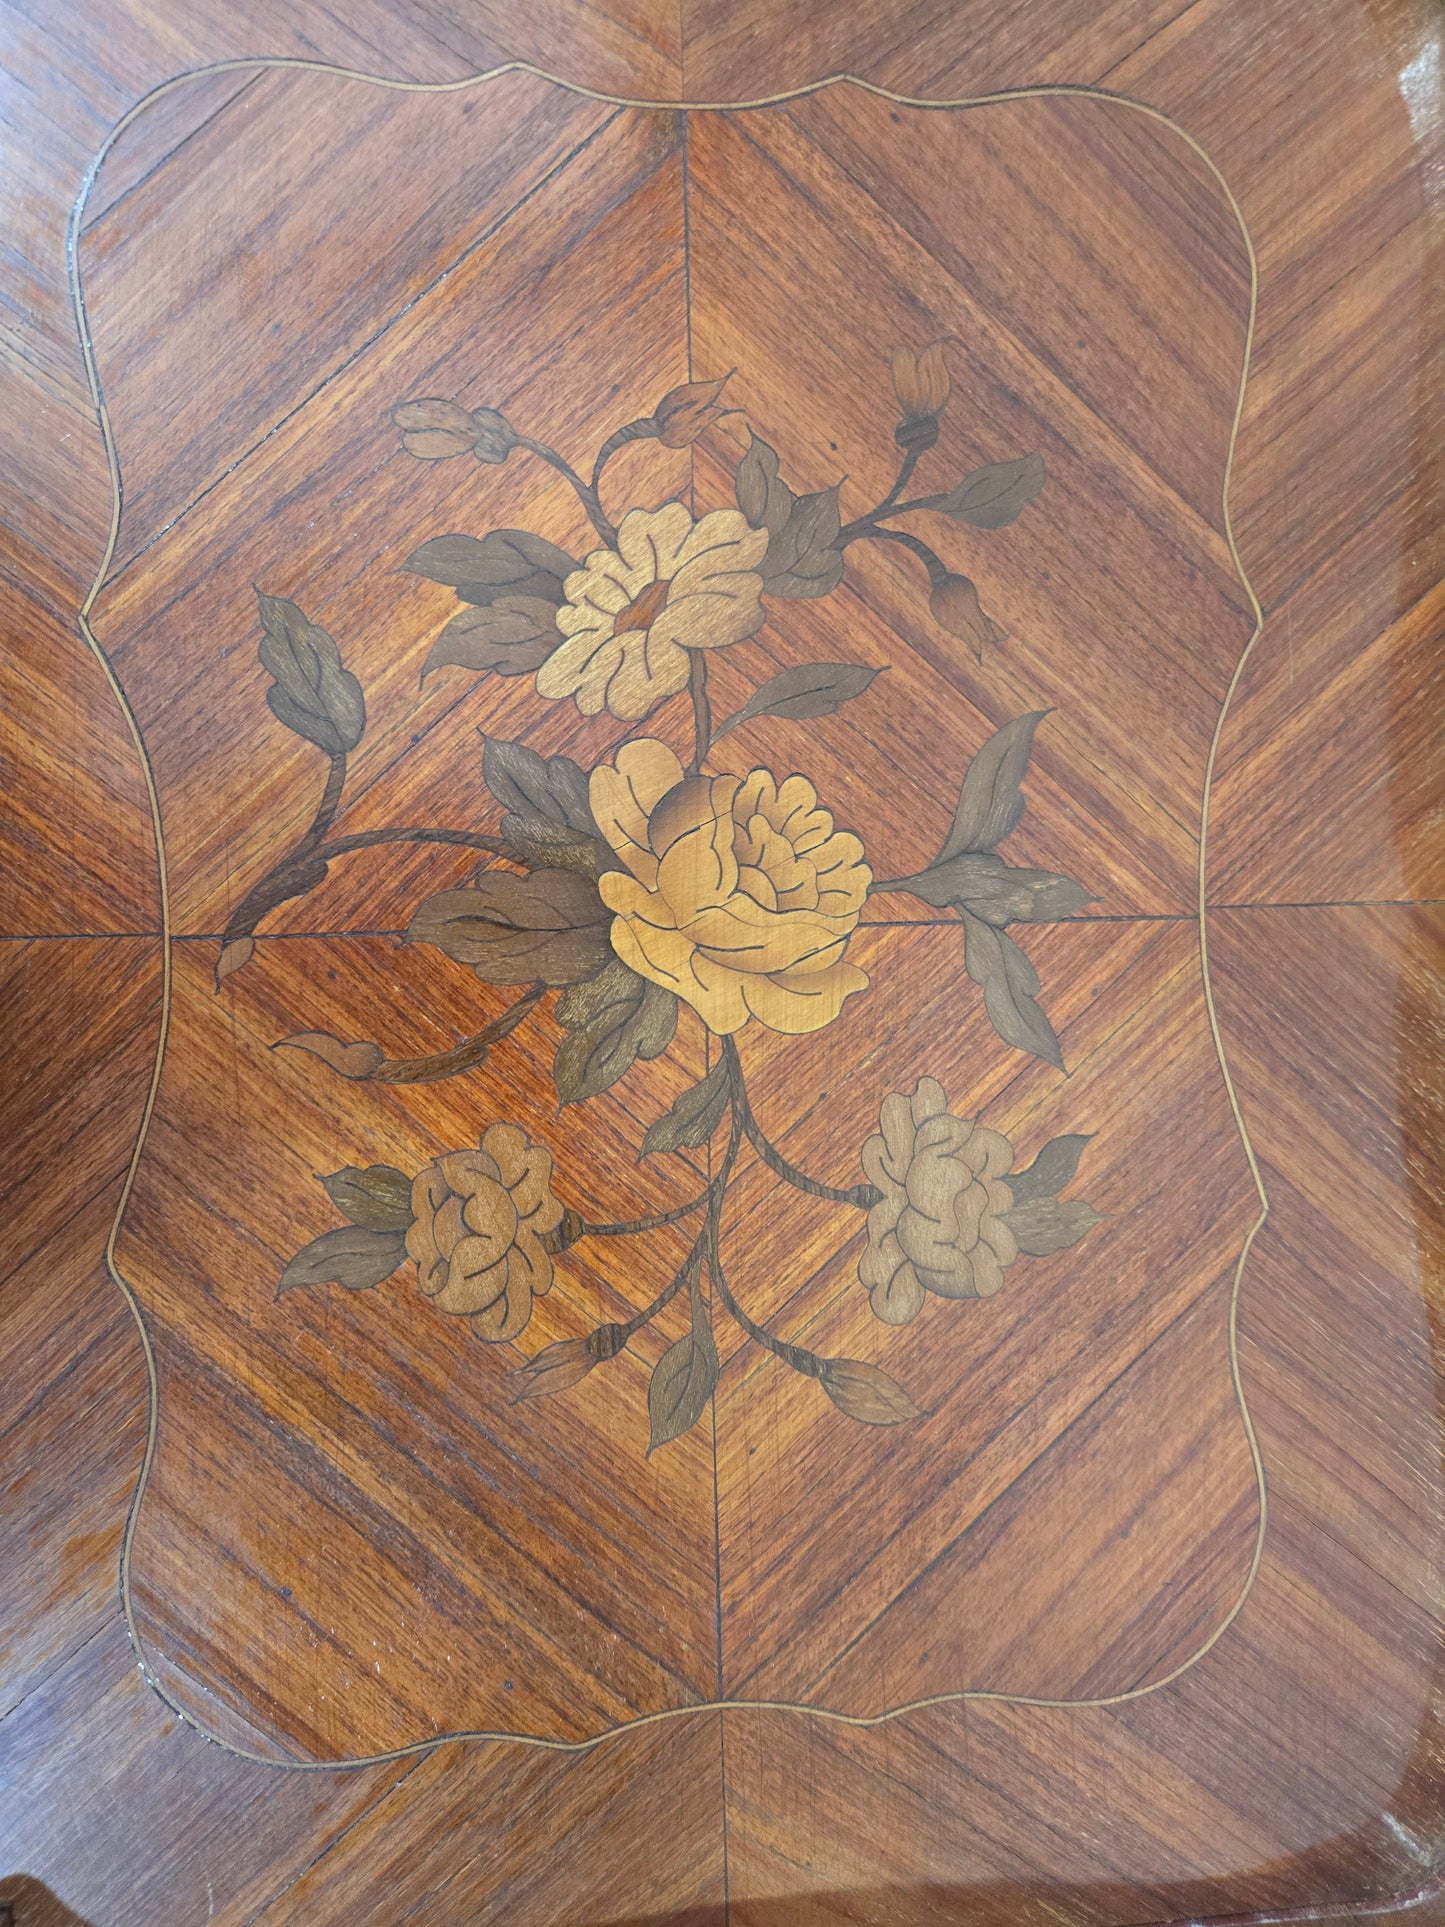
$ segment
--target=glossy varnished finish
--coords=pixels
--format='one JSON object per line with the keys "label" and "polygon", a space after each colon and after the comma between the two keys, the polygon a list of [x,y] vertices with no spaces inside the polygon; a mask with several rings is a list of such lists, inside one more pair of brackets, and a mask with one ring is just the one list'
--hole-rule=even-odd
{"label": "glossy varnished finish", "polygon": [[[1247,248],[1217,181],[1170,128],[1100,100],[1035,100],[929,117],[846,86],[754,115],[615,110],[522,74],[441,96],[271,71],[187,82],[136,119],[95,182],[78,259],[127,490],[116,554],[91,620],[135,708],[167,831],[172,1017],[157,1108],[115,1256],[147,1316],[158,1375],[158,1449],[128,1557],[128,1611],[161,1694],[236,1751],[206,1748],[131,1669],[111,1590],[148,1407],[130,1314],[100,1261],[145,1095],[161,972],[147,810],[133,746],[70,624],[105,534],[104,462],[58,486],[44,411],[67,407],[62,373],[27,404],[30,502],[12,518],[13,714],[31,780],[8,828],[16,1152],[5,1344],[18,1381],[7,1587],[4,1850],[87,1918],[366,1919],[1154,1919],[1399,1896],[1421,1885],[1438,1828],[1434,1728],[1437,1420],[1428,1280],[1433,1259],[1430,682],[1440,569],[1426,260],[1428,44],[1408,18],[1264,22],[1203,4],[1169,19],[919,22],[905,10],[614,22],[590,11],[466,49],[462,70],[513,52],[619,95],[722,100],[847,67],[935,99],[1045,81],[1096,83],[1159,106],[1205,146],[1238,196],[1261,266],[1258,338],[1231,490],[1240,556],[1269,614],[1221,736],[1211,803],[1211,1027],[1193,913],[1199,794],[1215,716],[1253,624],[1218,511],[1250,298]],[[881,1093],[930,1077],[1029,1158],[1050,1135],[1093,1133],[1070,1194],[1109,1214],[1077,1247],[1010,1266],[1005,1290],[884,1329],[869,1314],[838,1205],[786,1193],[744,1148],[722,1231],[738,1297],[789,1341],[885,1363],[930,1417],[866,1431],[720,1318],[720,1380],[707,1420],[646,1458],[649,1372],[689,1327],[685,1297],[572,1393],[507,1405],[501,1381],[527,1355],[645,1302],[689,1248],[688,1229],[572,1245],[514,1348],[484,1346],[418,1295],[413,1265],[374,1292],[270,1292],[288,1255],[341,1220],[310,1174],[377,1158],[411,1172],[506,1115],[554,1153],[558,1196],[592,1222],[662,1210],[708,1174],[701,1152],[634,1163],[642,1134],[707,1067],[696,1022],[615,1093],[555,1114],[552,1002],[467,1079],[383,1089],[269,1047],[292,1030],[381,1039],[395,1056],[447,1047],[516,997],[387,934],[476,860],[435,846],[363,849],[260,924],[255,954],[214,993],[211,972],[247,888],[305,832],[327,761],[268,714],[251,584],[294,598],[336,635],[369,709],[335,832],[359,839],[403,822],[496,830],[476,731],[599,763],[623,731],[508,682],[415,670],[454,601],[397,565],[443,528],[529,527],[580,554],[590,538],[573,493],[539,466],[414,461],[388,415],[411,394],[462,395],[577,460],[681,381],[737,371],[726,394],[805,490],[844,483],[845,521],[891,482],[889,349],[946,334],[954,392],[929,481],[1038,447],[1049,482],[1009,528],[918,523],[1010,633],[978,662],[932,621],[915,558],[858,543],[831,598],[771,600],[764,632],[709,655],[715,718],[796,662],[852,661],[887,673],[828,718],[746,724],[717,744],[715,769],[802,768],[884,874],[911,875],[939,844],[968,758],[1008,719],[1046,706],[1007,860],[1080,879],[1098,901],[1064,924],[1018,927],[1071,1074],[1004,1045],[962,970],[955,914],[898,891],[870,898],[846,953],[874,985],[811,1037],[750,1026],[738,1043],[760,1125],[795,1164],[849,1187]],[[644,444],[620,458],[608,501],[729,509],[746,431],[725,417],[688,451]],[[583,1754],[468,1741],[373,1766],[302,1774],[240,1757],[348,1759],[471,1726],[571,1740],[663,1713]],[[458,69],[380,15],[371,37],[418,77]],[[1259,1209],[1246,1143],[1271,1201],[1242,1282],[1235,1386],[1228,1342],[1240,1250]],[[70,352],[33,293],[26,370]],[[867,1727],[819,1723],[808,1704],[866,1717],[940,1694],[951,1701]],[[981,1685],[1011,1696],[1122,1703],[1048,1708],[950,1697]],[[684,696],[644,727],[688,754]],[[1352,145],[1326,140],[1317,97],[1330,90]],[[1252,1424],[1270,1481],[1261,1546]],[[778,1710],[686,1711],[717,1699],[786,1702]],[[1226,1102],[1222,1039],[1248,1138]]]}

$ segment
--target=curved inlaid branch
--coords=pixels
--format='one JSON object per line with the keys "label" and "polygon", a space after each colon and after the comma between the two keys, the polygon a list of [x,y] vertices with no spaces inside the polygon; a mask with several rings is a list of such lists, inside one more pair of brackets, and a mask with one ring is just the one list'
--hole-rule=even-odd
{"label": "curved inlaid branch", "polygon": [[377,1043],[367,1040],[346,1041],[326,1032],[304,1032],[279,1040],[272,1049],[290,1048],[303,1050],[319,1058],[348,1080],[404,1084],[439,1081],[476,1067],[484,1061],[491,1047],[510,1034],[546,994],[547,986],[539,983],[530,987],[514,1004],[478,1031],[447,1050],[413,1058],[397,1059],[387,1058]]}
{"label": "curved inlaid branch", "polygon": [[749,1142],[762,1160],[774,1173],[795,1188],[809,1195],[866,1210],[878,1202],[881,1195],[870,1183],[844,1188],[830,1185],[801,1171],[767,1138],[757,1120],[746,1091],[739,1054],[732,1038],[726,1036],[723,1040],[724,1057],[727,1062],[733,1106]]}

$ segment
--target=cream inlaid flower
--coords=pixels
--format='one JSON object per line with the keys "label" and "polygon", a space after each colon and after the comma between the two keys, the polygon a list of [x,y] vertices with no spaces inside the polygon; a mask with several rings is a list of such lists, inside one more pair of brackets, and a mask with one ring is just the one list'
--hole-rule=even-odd
{"label": "cream inlaid flower", "polygon": [[732,1034],[754,1016],[767,1028],[789,1034],[812,1032],[834,1020],[848,994],[867,988],[867,975],[842,958],[872,881],[858,837],[835,829],[811,782],[796,773],[780,782],[765,768],[737,775],[685,777],[676,755],[660,741],[643,739],[622,745],[613,765],[602,765],[591,776],[590,801],[599,829],[628,869],[603,874],[598,887],[613,916],[612,947],[632,969],[687,1001],[716,1034]]}
{"label": "cream inlaid flower", "polygon": [[537,693],[552,700],[572,696],[585,715],[606,711],[623,721],[640,719],[659,701],[684,689],[690,675],[688,651],[726,646],[753,635],[763,623],[759,566],[769,542],[766,530],[753,530],[738,510],[715,510],[695,522],[681,502],[669,502],[656,511],[632,509],[619,526],[616,549],[597,549],[566,580],[556,622],[565,639],[536,673]]}
{"label": "cream inlaid flower", "polygon": [[1020,1248],[1008,1216],[1014,1201],[1006,1180],[1015,1156],[1011,1142],[996,1130],[948,1113],[946,1094],[936,1079],[920,1077],[913,1094],[891,1093],[882,1102],[878,1131],[862,1147],[864,1171],[882,1195],[868,1214],[868,1246],[858,1268],[877,1317],[892,1325],[910,1322],[922,1308],[929,1291],[943,1298],[990,1297],[1002,1287],[1005,1269],[1018,1256]]}

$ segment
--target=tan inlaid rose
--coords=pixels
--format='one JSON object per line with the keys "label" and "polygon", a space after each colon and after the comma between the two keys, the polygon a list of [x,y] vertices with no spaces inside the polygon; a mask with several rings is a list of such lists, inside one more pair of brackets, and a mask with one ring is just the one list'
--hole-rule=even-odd
{"label": "tan inlaid rose", "polygon": [[445,1312],[469,1317],[475,1334],[493,1342],[514,1338],[529,1321],[534,1297],[547,1293],[553,1280],[552,1259],[542,1240],[562,1223],[563,1208],[550,1189],[552,1158],[516,1125],[498,1122],[488,1128],[478,1150],[448,1152],[416,1177],[411,1190],[414,1221],[406,1235],[406,1249],[417,1265],[421,1289]]}
{"label": "tan inlaid rose", "polygon": [[911,1096],[893,1092],[882,1101],[879,1130],[862,1147],[865,1174],[884,1196],[868,1213],[868,1246],[858,1268],[875,1313],[888,1324],[904,1324],[918,1315],[928,1291],[945,1298],[987,1297],[1002,1288],[1004,1269],[1018,1256],[1019,1246],[1005,1218],[1014,1201],[1004,1179],[1013,1162],[1013,1146],[1001,1133],[948,1113],[946,1093],[936,1080],[924,1076]]}
{"label": "tan inlaid rose", "polygon": [[603,900],[613,912],[612,947],[632,969],[687,1001],[716,1034],[732,1034],[754,1016],[770,1030],[793,1034],[815,1031],[836,1018],[847,995],[868,987],[865,973],[842,958],[872,881],[859,838],[835,828],[809,780],[794,774],[780,782],[765,768],[737,775],[685,777],[677,756],[662,742],[645,738],[622,746],[613,765],[602,765],[591,776],[590,799],[596,822],[627,870],[607,873],[598,881]]}
{"label": "tan inlaid rose", "polygon": [[695,523],[683,504],[671,501],[656,511],[632,509],[618,528],[617,549],[597,549],[563,582],[566,600],[557,612],[557,625],[565,639],[536,673],[537,692],[551,700],[571,696],[585,715],[606,711],[624,721],[640,719],[659,701],[684,689],[690,674],[689,651],[726,646],[754,635],[764,620],[758,569],[767,548],[767,531],[753,530],[738,510],[711,511]]}

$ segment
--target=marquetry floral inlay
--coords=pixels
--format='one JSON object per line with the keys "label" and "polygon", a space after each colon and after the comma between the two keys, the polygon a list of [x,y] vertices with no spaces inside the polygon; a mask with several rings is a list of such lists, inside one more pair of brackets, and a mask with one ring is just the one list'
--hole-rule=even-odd
{"label": "marquetry floral inlay", "polygon": [[330,768],[311,828],[241,902],[222,940],[217,985],[253,959],[255,931],[270,910],[317,887],[335,859],[387,842],[444,843],[477,851],[483,863],[471,883],[426,897],[412,913],[406,941],[430,945],[519,996],[477,1034],[426,1058],[391,1058],[380,1043],[304,1031],[284,1040],[349,1079],[407,1084],[466,1074],[548,999],[563,1034],[552,1069],[560,1104],[584,1105],[669,1049],[681,1021],[704,1025],[713,1067],[646,1131],[643,1158],[713,1147],[705,1188],[646,1218],[592,1224],[566,1203],[567,1174],[515,1119],[479,1118],[476,1147],[456,1147],[417,1170],[347,1166],[322,1181],[348,1224],[314,1239],[285,1266],[280,1289],[331,1283],[366,1291],[412,1263],[424,1298],[492,1344],[519,1338],[562,1253],[580,1241],[696,1226],[685,1260],[653,1303],[520,1361],[510,1383],[520,1399],[568,1391],[685,1292],[690,1321],[653,1370],[648,1403],[652,1448],[680,1435],[706,1412],[719,1374],[712,1318],[721,1311],[783,1365],[816,1381],[838,1409],[863,1424],[893,1424],[922,1416],[906,1391],[874,1362],[822,1356],[765,1328],[738,1302],[722,1258],[730,1181],[745,1141],[776,1180],[856,1214],[842,1236],[867,1227],[857,1280],[884,1325],[909,1324],[934,1300],[981,1300],[1000,1292],[1015,1261],[1075,1244],[1098,1220],[1087,1204],[1059,1199],[1087,1140],[1055,1137],[1019,1172],[1009,1138],[953,1111],[935,1078],[879,1097],[879,1127],[860,1148],[863,1182],[833,1185],[795,1166],[759,1124],[737,1040],[748,1029],[800,1037],[846,1018],[871,981],[850,952],[871,891],[907,892],[960,921],[965,966],[1001,1039],[1063,1068],[1057,1037],[1037,998],[1039,978],[1008,926],[1068,918],[1089,899],[1072,878],[1013,865],[998,850],[1019,823],[1039,711],[1016,717],[985,742],[964,771],[951,827],[923,870],[892,878],[867,822],[842,825],[811,775],[785,766],[730,773],[711,767],[715,744],[734,727],[764,717],[818,722],[867,697],[878,668],[850,661],[791,663],[718,722],[708,690],[708,658],[763,630],[774,601],[832,595],[856,542],[889,543],[923,566],[932,618],[977,654],[1003,638],[973,585],[898,520],[926,511],[984,531],[1013,524],[1046,480],[1037,453],[992,463],[931,494],[907,494],[915,468],[935,447],[951,384],[943,343],[893,353],[897,474],[884,498],[847,523],[839,513],[840,486],[799,494],[783,478],[779,454],[754,433],[735,471],[735,505],[697,515],[673,499],[610,518],[600,493],[609,462],[633,441],[686,449],[729,413],[722,380],[685,384],[602,441],[588,477],[494,409],[423,397],[394,411],[407,451],[423,461],[536,457],[567,479],[599,539],[581,559],[529,530],[441,534],[421,544],[406,567],[454,591],[459,603],[424,668],[533,679],[537,697],[635,727],[687,691],[690,759],[658,734],[631,734],[591,768],[489,735],[482,773],[501,814],[498,829],[411,826],[333,837],[348,764],[367,727],[364,693],[332,638],[293,601],[262,594],[260,658],[275,719],[324,751]]}

